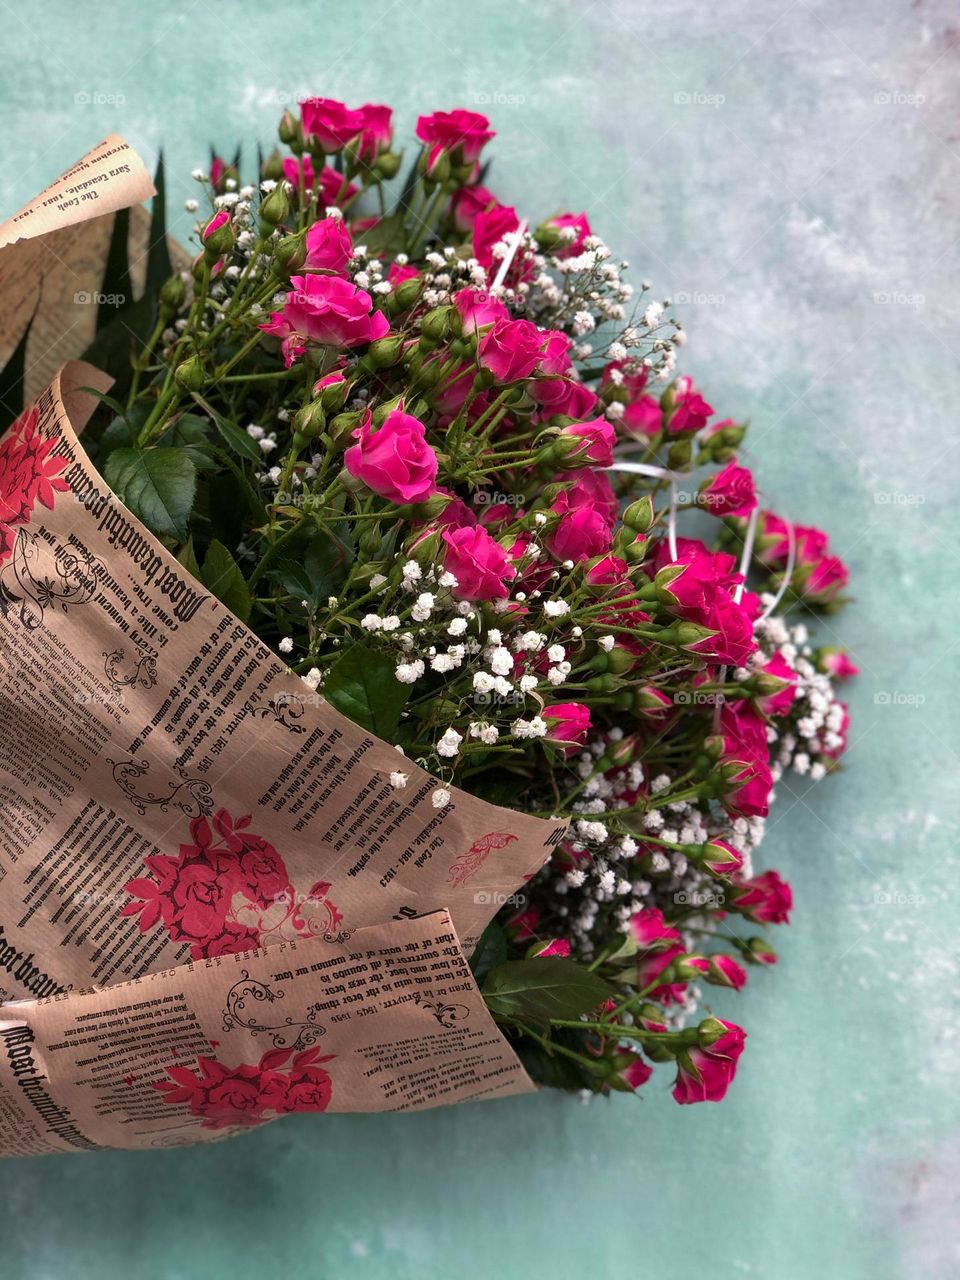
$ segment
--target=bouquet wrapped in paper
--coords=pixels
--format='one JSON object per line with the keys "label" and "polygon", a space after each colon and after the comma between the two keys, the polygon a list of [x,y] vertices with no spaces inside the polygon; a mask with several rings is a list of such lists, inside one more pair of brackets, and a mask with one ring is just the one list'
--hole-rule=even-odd
{"label": "bouquet wrapped in paper", "polygon": [[[752,927],[786,920],[790,886],[752,864],[775,780],[785,767],[823,777],[843,753],[847,716],[832,687],[853,665],[781,615],[837,607],[847,574],[821,534],[760,510],[751,473],[735,458],[745,428],[722,420],[674,363],[685,334],[660,301],[639,301],[584,215],[555,214],[533,230],[484,186],[488,121],[472,112],[438,112],[417,121],[418,153],[402,174],[388,108],[309,99],[279,127],[285,151],[261,160],[257,184],[243,187],[236,162],[194,174],[210,207],[198,217],[196,258],[166,240],[162,202],[136,154],[112,136],[0,230],[2,395],[9,425],[0,458],[0,1154],[179,1145],[218,1137],[295,1111],[411,1109],[555,1087],[602,1093],[639,1090],[657,1063],[671,1064],[677,1101],[719,1100],[734,1075],[745,1033],[703,1007],[702,982],[736,989],[777,954]],[[681,518],[707,525],[707,541],[680,534]]]}

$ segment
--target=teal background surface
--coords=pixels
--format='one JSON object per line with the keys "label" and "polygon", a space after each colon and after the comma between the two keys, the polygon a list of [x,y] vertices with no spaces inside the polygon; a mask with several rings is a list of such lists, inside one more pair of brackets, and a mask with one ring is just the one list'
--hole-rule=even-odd
{"label": "teal background surface", "polygon": [[853,729],[846,773],[820,783],[782,783],[763,853],[795,886],[795,923],[778,937],[782,964],[715,1008],[745,1024],[750,1036],[735,1086],[722,1106],[676,1107],[659,1072],[640,1098],[590,1103],[549,1095],[409,1116],[296,1118],[215,1149],[52,1158],[0,1165],[3,1271],[10,1279],[248,1280],[274,1274],[400,1280],[710,1274],[718,1280],[943,1280],[960,1275],[960,1047],[957,1035],[958,648],[958,297],[960,293],[958,69],[960,38],[948,0],[674,0],[669,4],[580,0],[375,0],[367,3],[56,0],[16,7],[0,0],[1,210],[11,212],[110,130],[122,131],[151,164],[162,141],[176,205],[193,192],[189,171],[242,136],[269,142],[281,107],[304,93],[394,103],[401,135],[421,110],[462,106],[487,111],[499,133],[490,185],[533,215],[586,207],[597,229],[677,306],[691,334],[684,362],[722,414],[753,419],[751,453],[769,501],[800,521],[823,525],[852,569],[856,604],[832,624],[864,670],[852,691]]}

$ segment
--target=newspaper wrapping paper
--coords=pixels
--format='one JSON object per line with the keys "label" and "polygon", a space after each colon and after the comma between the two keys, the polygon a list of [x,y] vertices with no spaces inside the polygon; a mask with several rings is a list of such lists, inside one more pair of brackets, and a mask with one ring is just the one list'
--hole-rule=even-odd
{"label": "newspaper wrapping paper", "polygon": [[474,982],[447,911],[358,930],[348,944],[301,940],[243,954],[231,954],[144,976],[100,991],[79,992],[5,1008],[0,1026],[0,1154],[10,1156],[121,1148],[160,1148],[215,1140],[294,1112],[409,1110],[533,1091],[534,1087],[494,1023]]}
{"label": "newspaper wrapping paper", "polygon": [[[54,1091],[55,1107],[75,1101],[87,1063],[56,1048],[77,1000],[92,1001],[81,1016],[96,1035],[122,1024],[143,993],[122,984],[163,971],[192,1012],[210,1005],[208,963],[234,966],[237,953],[266,952],[257,980],[291,967],[271,953],[310,944],[352,949],[355,931],[398,928],[431,929],[416,918],[446,910],[467,955],[504,900],[542,867],[565,827],[494,806],[454,789],[442,809],[431,803],[437,781],[312,693],[121,505],[91,464],[77,438],[97,401],[84,388],[106,391],[110,379],[76,360],[64,366],[0,442],[0,999],[28,1002],[0,1009],[15,1016],[10,1036],[36,1035],[42,1052],[28,1056]],[[0,283],[4,301],[0,348],[14,346],[37,304],[33,268],[43,277],[40,293],[57,295],[39,249],[82,216],[109,223],[115,210],[153,190],[140,163],[119,139],[111,139],[94,200],[58,199],[58,183],[19,216],[20,240],[0,228]],[[503,1039],[476,1007],[473,1022],[485,1032],[483,1061],[508,1068],[471,1097],[532,1087]],[[78,1121],[86,1144],[130,1146],[133,1131],[103,1117],[88,1088]],[[361,1080],[339,1090],[347,1109],[385,1109],[395,1102]],[[424,1033],[421,1010],[397,1006],[389,1030],[413,1046]],[[31,1150],[28,1119],[0,1128],[0,1155]],[[415,1106],[458,1100],[463,1096],[427,1082]],[[142,1072],[104,1033],[98,1057]],[[23,1094],[7,1085],[0,1106],[22,1115]],[[311,1004],[310,966],[298,979],[298,1000]],[[341,1076],[350,1070],[352,1043],[339,1050]],[[0,1071],[0,1087],[14,1069],[8,1052]],[[410,779],[402,790],[389,781],[399,768]],[[75,169],[61,181],[69,193],[76,184]],[[312,1000],[329,999],[318,980]],[[90,987],[97,997],[69,994]]]}

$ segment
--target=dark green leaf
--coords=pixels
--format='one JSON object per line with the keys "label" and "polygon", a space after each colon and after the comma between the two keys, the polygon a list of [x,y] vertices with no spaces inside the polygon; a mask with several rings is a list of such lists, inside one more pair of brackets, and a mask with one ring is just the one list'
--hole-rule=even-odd
{"label": "dark green leaf", "polygon": [[396,659],[357,643],[344,652],[331,669],[324,684],[323,693],[329,702],[361,727],[388,741],[393,739],[409,690],[395,678]]}
{"label": "dark green leaf", "polygon": [[493,1015],[509,1021],[531,1021],[543,1023],[552,1019],[571,1020],[590,1011],[615,994],[614,989],[602,979],[573,960],[560,957],[537,957],[530,959],[505,963],[490,971],[483,986],[483,995]]}
{"label": "dark green leaf", "polygon": [[479,939],[469,962],[476,982],[480,985],[490,970],[506,961],[508,952],[506,936],[501,926],[495,921],[491,921],[486,928]]}
{"label": "dark green leaf", "polygon": [[183,539],[187,537],[187,522],[192,509],[196,490],[196,471],[193,461],[183,450],[175,448],[152,448],[144,450],[132,448],[116,448],[108,455],[104,470],[106,480],[121,501],[155,534]]}
{"label": "dark green leaf", "polygon": [[293,540],[285,554],[280,556],[275,564],[275,571],[285,591],[299,600],[307,600],[313,609],[330,596],[336,594],[354,555],[349,525],[331,525],[321,530],[305,526],[302,537]]}
{"label": "dark green leaf", "polygon": [[405,235],[402,213],[395,213],[379,220],[376,225],[363,234],[364,243],[372,254],[383,254],[390,255],[402,251],[405,245]]}
{"label": "dark green leaf", "polygon": [[210,408],[208,405],[204,405],[210,414],[215,427],[226,446],[233,452],[250,461],[261,463],[264,456],[256,442],[242,429],[236,424]]}
{"label": "dark green leaf", "polygon": [[172,266],[166,232],[165,203],[165,174],[163,154],[161,149],[158,159],[154,180],[156,191],[151,207],[151,220],[149,234],[145,288],[147,294],[154,294],[172,274]]}
{"label": "dark green leaf", "polygon": [[0,435],[20,414],[24,408],[24,379],[27,344],[33,321],[32,315],[23,334],[0,373]]}
{"label": "dark green leaf", "polygon": [[190,537],[183,545],[177,555],[177,560],[193,577],[199,581],[201,580],[201,572],[199,564],[197,560],[192,537]]}
{"label": "dark green leaf", "polygon": [[201,571],[201,579],[211,592],[242,621],[248,621],[251,605],[251,596],[242,572],[228,549],[215,539],[208,548]]}
{"label": "dark green leaf", "polygon": [[587,1072],[575,1062],[564,1055],[548,1053],[542,1046],[522,1035],[518,1040],[511,1042],[525,1069],[532,1079],[543,1086],[570,1090],[588,1087],[592,1079]]}
{"label": "dark green leaf", "polygon": [[114,322],[120,313],[133,304],[132,282],[129,271],[129,236],[130,214],[129,207],[117,211],[114,220],[105,268],[101,286],[101,296],[97,309],[96,331],[99,335],[107,326]]}

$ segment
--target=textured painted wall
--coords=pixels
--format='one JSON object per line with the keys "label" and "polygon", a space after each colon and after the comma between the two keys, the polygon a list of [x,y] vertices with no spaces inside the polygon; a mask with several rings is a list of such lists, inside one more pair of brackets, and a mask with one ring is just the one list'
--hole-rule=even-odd
{"label": "textured painted wall", "polygon": [[691,338],[686,361],[723,413],[753,419],[752,452],[770,501],[802,520],[825,525],[854,571],[857,602],[837,628],[860,662],[848,772],[840,780],[782,785],[765,852],[795,886],[795,924],[778,938],[783,963],[719,1009],[738,1013],[751,1035],[735,1087],[722,1107],[677,1108],[666,1094],[583,1106],[555,1095],[407,1117],[325,1117],[288,1121],[216,1150],[55,1158],[0,1166],[5,1275],[31,1280],[49,1277],[242,1280],[276,1273],[423,1280],[444,1277],[690,1276],[707,1267],[718,1279],[945,1280],[960,1274],[957,998],[958,608],[958,246],[952,214],[960,197],[960,136],[956,108],[960,38],[950,0],[726,0],[675,0],[669,5],[558,0],[250,3],[46,0],[41,6],[0,6],[1,210],[11,211],[110,129],[122,131],[151,160],[163,140],[172,175],[204,162],[211,140],[225,151],[240,134],[268,139],[281,105],[304,92],[393,102],[410,125],[418,109],[461,105],[487,111],[499,132],[492,184],[533,213],[586,206],[600,231],[685,314]]}

